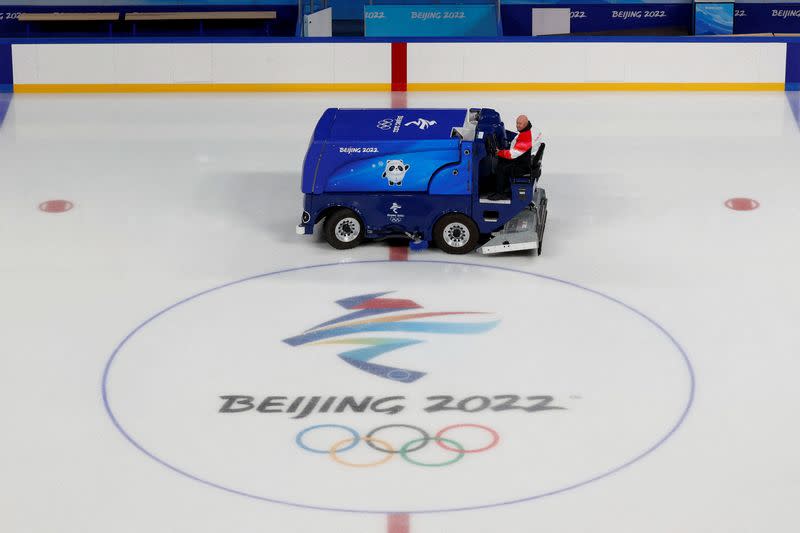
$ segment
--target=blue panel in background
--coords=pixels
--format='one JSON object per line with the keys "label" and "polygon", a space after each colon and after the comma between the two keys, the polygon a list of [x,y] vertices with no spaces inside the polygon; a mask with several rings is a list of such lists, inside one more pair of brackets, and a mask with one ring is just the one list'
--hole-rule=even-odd
{"label": "blue panel in background", "polygon": [[[13,90],[13,78],[12,55],[11,44],[0,44],[0,92],[7,92]],[[0,101],[0,122],[5,114],[5,110],[2,106],[2,101]]]}
{"label": "blue panel in background", "polygon": [[364,6],[365,36],[370,37],[484,37],[497,35],[497,18],[495,5],[457,5],[380,5]]}
{"label": "blue panel in background", "polygon": [[577,4],[608,5],[614,5],[635,6],[632,8],[638,8],[647,7],[647,4],[691,4],[693,0],[582,0],[578,2],[571,0],[538,0],[534,2],[531,0],[502,0],[502,6],[526,5],[529,6],[534,3],[537,7],[566,7]]}
{"label": "blue panel in background", "polygon": [[[220,35],[295,36],[298,10],[297,2],[289,3],[285,0],[247,0],[232,2],[225,2],[221,0],[203,0],[188,2],[158,2],[127,0],[123,3],[113,2],[78,4],[73,0],[71,4],[35,5],[3,5],[0,11],[0,37],[112,37],[160,35],[169,36]],[[269,20],[242,20],[168,21],[131,22],[121,19],[115,22],[22,22],[18,20],[20,13],[79,12],[112,11],[124,14],[130,12],[172,11],[201,12],[219,10],[230,11],[271,10],[276,12],[276,18]]]}
{"label": "blue panel in background", "polygon": [[30,0],[23,2],[16,0],[0,0],[0,6],[5,14],[13,10],[8,8],[19,7],[22,3],[26,10],[32,7],[46,8],[43,11],[60,11],[64,7],[80,7],[84,9],[88,8],[130,6],[150,6],[182,8],[201,5],[222,6],[233,6],[246,5],[250,6],[273,5],[297,5],[297,0],[83,0],[79,1],[73,0]]}
{"label": "blue panel in background", "polygon": [[688,3],[634,3],[630,4],[612,3],[569,3],[563,2],[559,4],[547,3],[504,5],[501,8],[503,31],[506,36],[530,36],[532,32],[532,21],[531,12],[532,8],[567,7],[571,8],[571,33],[618,32],[663,29],[668,29],[675,33],[690,33],[692,21],[692,5]]}
{"label": "blue panel in background", "polygon": [[695,3],[695,35],[729,35],[733,33],[734,7],[734,3]]}
{"label": "blue panel in background", "polygon": [[[786,72],[786,91],[800,91],[800,43],[794,42],[789,42],[787,45]],[[796,119],[798,117],[798,124],[800,124],[800,117],[794,107]]]}
{"label": "blue panel in background", "polygon": [[800,33],[800,3],[762,3],[754,2],[740,3],[736,2],[734,8],[734,33],[742,34],[753,33]]}
{"label": "blue panel in background", "polygon": [[364,10],[364,1],[359,2],[351,0],[328,0],[327,6],[332,8],[332,17],[338,20],[357,20],[363,18]]}

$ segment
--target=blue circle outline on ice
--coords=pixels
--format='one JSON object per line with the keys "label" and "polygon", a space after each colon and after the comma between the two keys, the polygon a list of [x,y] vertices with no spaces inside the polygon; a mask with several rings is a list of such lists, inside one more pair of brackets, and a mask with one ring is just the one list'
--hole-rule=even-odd
{"label": "blue circle outline on ice", "polygon": [[312,453],[327,454],[331,451],[328,449],[321,450],[309,447],[302,441],[306,433],[322,428],[336,428],[343,429],[351,434],[353,442],[347,446],[339,449],[338,452],[343,452],[354,448],[359,444],[361,437],[359,433],[348,426],[337,424],[318,424],[307,428],[298,433],[295,440],[297,445],[301,448]]}
{"label": "blue circle outline on ice", "polygon": [[[194,481],[231,493],[262,501],[307,509],[364,514],[396,514],[409,513],[418,514],[466,511],[493,508],[532,501],[573,490],[608,477],[627,468],[652,453],[670,439],[684,422],[693,404],[696,384],[694,370],[687,353],[674,336],[655,320],[631,305],[597,290],[552,276],[507,267],[455,261],[427,260],[416,260],[400,263],[389,260],[363,260],[344,263],[329,263],[289,268],[252,276],[230,282],[205,290],[183,299],[163,309],[142,322],[123,338],[110,355],[103,370],[101,391],[104,407],[113,424],[123,437],[141,452],[163,466]],[[439,509],[385,509],[381,510],[340,508],[306,504],[261,496],[232,488],[199,477],[167,462],[145,448],[126,431],[110,407],[108,380],[110,370],[119,352],[132,337],[150,323],[176,307],[215,291],[250,281],[287,273],[323,268],[382,263],[403,264],[429,264],[454,265],[511,272],[558,283],[587,292],[623,307],[643,319],[665,336],[681,356],[686,366],[689,380],[689,392],[685,407],[673,426],[650,447],[624,463],[588,479],[549,491],[515,499],[470,506]]]}

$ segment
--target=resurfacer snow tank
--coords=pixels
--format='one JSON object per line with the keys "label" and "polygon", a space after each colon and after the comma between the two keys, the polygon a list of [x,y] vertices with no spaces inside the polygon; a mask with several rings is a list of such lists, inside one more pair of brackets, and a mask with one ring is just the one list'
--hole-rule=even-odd
{"label": "resurfacer snow tank", "polygon": [[304,209],[297,234],[313,234],[315,224],[322,222],[325,239],[337,249],[352,249],[365,239],[405,236],[418,243],[432,241],[446,253],[463,254],[472,251],[483,241],[487,241],[478,250],[484,254],[531,249],[541,252],[547,214],[547,200],[544,189],[538,188],[544,143],[531,158],[530,172],[512,179],[510,197],[489,200],[496,164],[495,148],[505,148],[515,132],[506,131],[498,113],[491,109],[331,109],[326,110],[316,125],[303,165],[302,186]]}

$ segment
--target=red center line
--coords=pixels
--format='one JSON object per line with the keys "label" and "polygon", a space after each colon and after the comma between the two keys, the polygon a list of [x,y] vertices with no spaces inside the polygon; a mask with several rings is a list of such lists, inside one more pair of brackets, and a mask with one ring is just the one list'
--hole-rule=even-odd
{"label": "red center line", "polygon": [[409,250],[408,246],[389,246],[389,259],[392,261],[408,261]]}
{"label": "red center line", "polygon": [[389,514],[387,517],[387,533],[410,533],[410,514]]}
{"label": "red center line", "polygon": [[[402,42],[395,42],[391,44],[391,108],[400,109],[407,107],[407,44]],[[390,533],[403,533],[407,532],[407,515],[389,515],[389,529]],[[407,261],[409,252],[408,246],[390,246],[389,251],[389,259],[392,261]],[[392,516],[406,517],[405,522],[406,526],[402,529],[392,529]]]}

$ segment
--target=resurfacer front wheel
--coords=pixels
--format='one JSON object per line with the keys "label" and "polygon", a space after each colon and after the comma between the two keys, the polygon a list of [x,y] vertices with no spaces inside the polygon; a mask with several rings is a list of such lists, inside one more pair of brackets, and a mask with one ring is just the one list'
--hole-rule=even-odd
{"label": "resurfacer front wheel", "polygon": [[447,253],[454,254],[465,254],[474,250],[478,242],[479,236],[477,225],[468,217],[461,214],[453,213],[445,215],[439,219],[435,225],[433,234],[434,240],[439,248]]}

